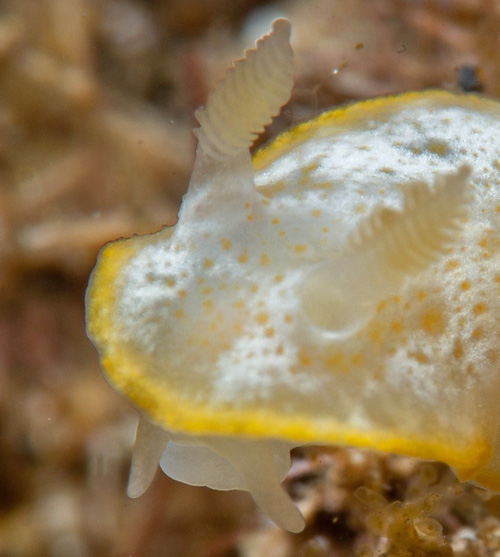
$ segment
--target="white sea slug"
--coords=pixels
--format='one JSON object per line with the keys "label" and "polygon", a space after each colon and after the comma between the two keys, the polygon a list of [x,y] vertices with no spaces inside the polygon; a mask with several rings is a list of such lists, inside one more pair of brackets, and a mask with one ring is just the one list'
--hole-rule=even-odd
{"label": "white sea slug", "polygon": [[287,20],[276,20],[272,32],[231,69],[196,115],[200,123],[194,171],[175,226],[152,235],[117,241],[103,248],[87,292],[87,326],[108,381],[139,408],[140,417],[128,491],[133,498],[147,490],[159,463],[166,475],[189,484],[249,491],[261,509],[283,528],[296,532],[303,528],[304,518],[280,485],[289,467],[289,449],[302,444],[350,444],[447,462],[460,477],[500,491],[499,394],[500,372],[500,105],[480,97],[433,91],[377,99],[331,111],[284,134],[250,160],[249,148],[254,137],[287,100],[292,86],[292,57]]}

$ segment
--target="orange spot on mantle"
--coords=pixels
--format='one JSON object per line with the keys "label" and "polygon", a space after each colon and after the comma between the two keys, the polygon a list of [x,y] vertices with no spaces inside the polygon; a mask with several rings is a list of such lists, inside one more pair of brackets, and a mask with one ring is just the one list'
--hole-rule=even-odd
{"label": "orange spot on mantle", "polygon": [[442,312],[435,308],[430,308],[422,314],[420,320],[420,326],[427,332],[433,334],[438,334],[442,333],[444,329],[445,323]]}

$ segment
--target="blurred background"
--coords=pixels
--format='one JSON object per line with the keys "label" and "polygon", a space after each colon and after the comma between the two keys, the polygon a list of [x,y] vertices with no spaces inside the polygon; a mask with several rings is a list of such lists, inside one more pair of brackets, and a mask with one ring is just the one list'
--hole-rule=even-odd
{"label": "blurred background", "polygon": [[126,499],[125,490],[136,423],[135,411],[107,385],[99,371],[97,355],[84,333],[84,292],[99,249],[107,241],[172,225],[189,178],[194,153],[193,112],[233,60],[270,28],[271,20],[282,15],[291,19],[296,73],[294,95],[258,143],[339,103],[378,95],[432,87],[480,92],[496,98],[500,93],[499,0],[203,0],[0,0],[0,557],[161,557],[319,557],[361,555],[435,555],[482,556],[500,554],[500,506],[496,496],[458,484],[445,466],[349,449],[311,449],[296,451],[287,484],[307,518],[307,529],[295,537],[279,530],[261,516],[245,493],[222,493],[178,484],[159,474],[149,492],[138,500]]}

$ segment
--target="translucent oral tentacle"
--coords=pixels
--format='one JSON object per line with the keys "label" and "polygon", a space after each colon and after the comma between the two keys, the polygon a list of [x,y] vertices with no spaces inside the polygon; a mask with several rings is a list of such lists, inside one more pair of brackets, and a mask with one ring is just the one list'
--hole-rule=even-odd
{"label": "translucent oral tentacle", "polygon": [[136,439],[133,452],[131,468],[127,490],[128,497],[136,498],[142,495],[150,486],[155,476],[161,455],[164,450],[169,438],[167,431],[153,424],[145,417],[141,415],[137,426]]}
{"label": "translucent oral tentacle", "polygon": [[283,457],[277,458],[276,451],[285,451],[289,454],[289,447],[281,443],[277,444],[272,441],[246,441],[238,443],[222,438],[211,438],[210,443],[211,447],[229,461],[244,479],[248,490],[255,502],[268,517],[278,526],[294,533],[302,531],[306,522],[300,511],[281,485]]}
{"label": "translucent oral tentacle", "polygon": [[228,460],[204,444],[203,438],[193,438],[194,440],[199,439],[200,445],[187,445],[177,441],[169,442],[160,459],[160,465],[164,473],[173,479],[190,485],[205,486],[219,490],[246,489],[245,481]]}

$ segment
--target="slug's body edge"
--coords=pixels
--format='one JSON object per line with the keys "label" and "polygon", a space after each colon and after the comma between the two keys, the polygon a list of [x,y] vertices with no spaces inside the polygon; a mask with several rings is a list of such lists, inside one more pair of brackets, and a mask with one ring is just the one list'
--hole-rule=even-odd
{"label": "slug's body edge", "polygon": [[421,91],[414,91],[398,94],[381,96],[365,100],[348,102],[332,109],[324,111],[314,118],[303,123],[299,123],[284,131],[269,143],[257,150],[252,159],[253,165],[256,172],[263,170],[286,152],[296,146],[304,143],[317,134],[334,135],[375,120],[382,121],[399,109],[405,108],[410,104],[417,106],[421,103],[439,108],[452,105],[466,109],[484,111],[489,110],[493,113],[498,115],[499,108],[497,102],[479,94],[453,92],[439,89],[430,89]]}

